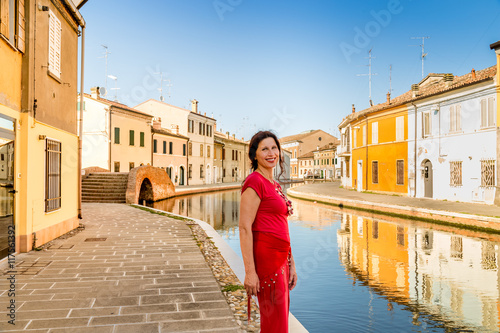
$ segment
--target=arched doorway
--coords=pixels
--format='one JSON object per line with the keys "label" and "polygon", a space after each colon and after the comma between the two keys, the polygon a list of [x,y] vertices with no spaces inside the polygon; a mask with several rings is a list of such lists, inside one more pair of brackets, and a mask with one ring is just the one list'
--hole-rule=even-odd
{"label": "arched doorway", "polygon": [[210,184],[211,182],[211,170],[210,165],[207,165],[206,172],[206,184]]}
{"label": "arched doorway", "polygon": [[432,164],[430,160],[426,160],[422,163],[423,169],[424,190],[424,197],[431,198],[433,197],[433,175]]}
{"label": "arched doorway", "polygon": [[179,185],[184,185],[184,168],[182,165],[179,169]]}
{"label": "arched doorway", "polygon": [[143,200],[150,201],[154,201],[153,192],[153,188],[151,182],[148,178],[145,178],[142,183],[141,186],[139,196],[139,203],[143,203]]}

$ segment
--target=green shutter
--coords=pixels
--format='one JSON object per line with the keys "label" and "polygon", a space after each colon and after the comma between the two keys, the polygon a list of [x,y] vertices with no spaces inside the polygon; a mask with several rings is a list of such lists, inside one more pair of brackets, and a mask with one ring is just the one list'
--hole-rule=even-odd
{"label": "green shutter", "polygon": [[157,153],[157,141],[158,140],[154,139],[153,146],[153,152],[156,153]]}
{"label": "green shutter", "polygon": [[129,131],[130,135],[130,141],[129,139],[130,143],[128,143],[132,146],[134,146],[134,130],[131,130]]}
{"label": "green shutter", "polygon": [[140,147],[144,147],[145,145],[145,134],[144,132],[140,132]]}
{"label": "green shutter", "polygon": [[114,129],[115,138],[114,139],[115,144],[120,144],[120,128],[116,127]]}
{"label": "green shutter", "polygon": [[186,156],[186,144],[183,144],[183,156]]}

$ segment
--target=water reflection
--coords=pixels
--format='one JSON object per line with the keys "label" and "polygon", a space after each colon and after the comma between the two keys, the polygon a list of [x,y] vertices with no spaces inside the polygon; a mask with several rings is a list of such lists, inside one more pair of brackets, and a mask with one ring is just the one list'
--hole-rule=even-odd
{"label": "water reflection", "polygon": [[[294,215],[289,219],[292,245],[300,276],[299,284],[292,296],[291,310],[310,332],[353,331],[366,332],[409,331],[430,332],[472,331],[499,332],[500,316],[499,291],[500,279],[498,267],[500,236],[381,216],[366,216],[355,211],[342,210],[328,206],[293,199]],[[239,252],[238,228],[239,210],[239,191],[227,191],[175,198],[152,204],[156,208],[204,220],[213,226],[235,251]]]}

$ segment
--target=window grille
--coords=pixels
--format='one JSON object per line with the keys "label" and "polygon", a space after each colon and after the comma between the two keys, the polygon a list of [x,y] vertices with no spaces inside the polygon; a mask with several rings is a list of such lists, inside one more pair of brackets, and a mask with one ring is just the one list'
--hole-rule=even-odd
{"label": "window grille", "polygon": [[401,226],[397,226],[397,243],[398,245],[405,246],[405,228]]}
{"label": "window grille", "polygon": [[450,185],[453,186],[461,186],[462,184],[462,161],[451,161],[450,164]]}
{"label": "window grille", "polygon": [[463,242],[462,237],[452,236],[451,235],[450,253],[450,257],[452,258],[459,259],[463,259]]}
{"label": "window grille", "polygon": [[210,157],[211,153],[211,150],[209,145],[207,145],[207,157]]}
{"label": "window grille", "polygon": [[497,270],[497,263],[495,246],[492,242],[488,241],[484,241],[482,242],[481,261],[481,265],[482,269],[487,270]]}
{"label": "window grille", "polygon": [[204,147],[203,149],[203,144],[200,144],[200,156],[203,157],[203,151]]}
{"label": "window grille", "polygon": [[484,187],[491,187],[495,185],[495,160],[493,159],[490,159],[486,160],[481,160],[481,186]]}
{"label": "window grille", "polygon": [[46,184],[45,207],[45,212],[53,211],[61,208],[61,155],[62,151],[60,142],[48,139],[46,139]]}
{"label": "window grille", "polygon": [[397,185],[404,185],[404,160],[397,160]]}
{"label": "window grille", "polygon": [[[188,144],[188,155],[191,156],[192,156],[192,144],[190,141]],[[191,178],[190,176],[189,178]]]}

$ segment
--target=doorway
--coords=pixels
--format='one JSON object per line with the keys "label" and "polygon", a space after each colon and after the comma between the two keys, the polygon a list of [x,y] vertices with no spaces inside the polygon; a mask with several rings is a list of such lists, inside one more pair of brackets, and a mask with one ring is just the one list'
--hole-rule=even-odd
{"label": "doorway", "polygon": [[179,185],[184,185],[184,167],[182,166],[178,169],[180,170],[179,173]]}
{"label": "doorway", "polygon": [[433,196],[433,177],[432,164],[430,160],[426,160],[423,164],[424,188],[424,197],[428,198],[432,198]]}
{"label": "doorway", "polygon": [[14,128],[15,120],[4,115],[0,114],[0,260],[8,256],[9,253],[13,253],[13,250],[9,251],[9,237],[15,236],[14,221],[14,197],[15,193],[14,186],[14,149],[15,137]]}

